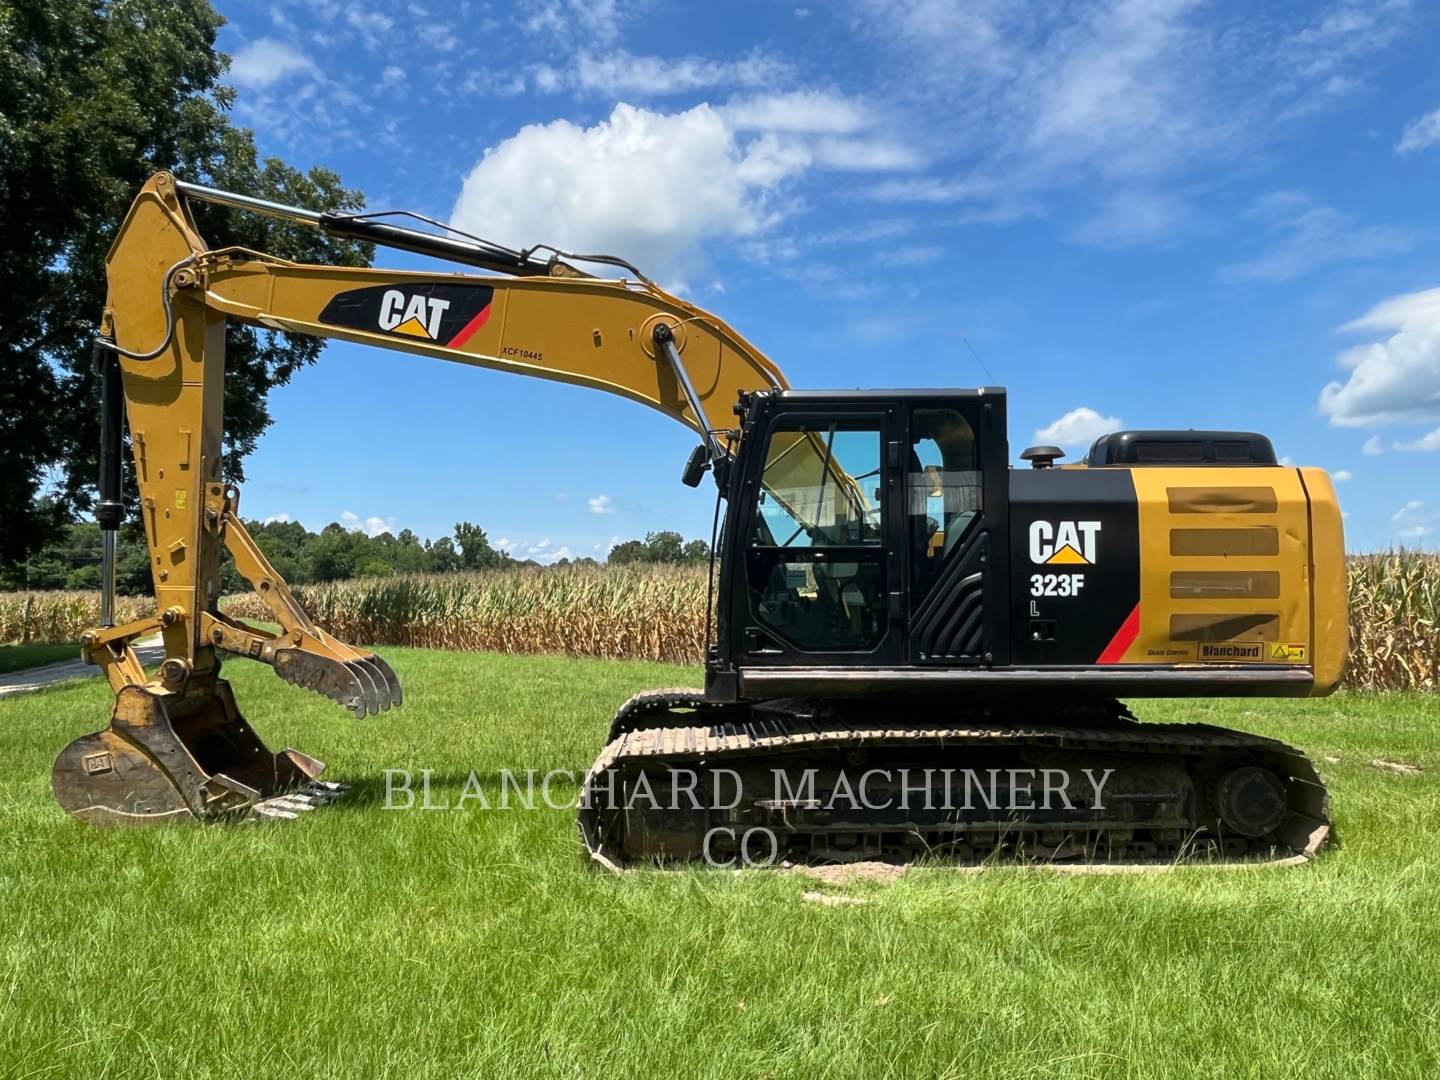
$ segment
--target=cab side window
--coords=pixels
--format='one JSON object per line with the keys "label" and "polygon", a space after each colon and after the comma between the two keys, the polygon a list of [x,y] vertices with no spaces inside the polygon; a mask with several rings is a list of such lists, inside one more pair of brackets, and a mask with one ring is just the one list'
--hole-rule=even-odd
{"label": "cab side window", "polygon": [[906,482],[911,550],[911,590],[914,603],[922,599],[939,575],[941,564],[964,536],[983,508],[983,494],[977,438],[971,424],[955,409],[929,408],[913,410]]}

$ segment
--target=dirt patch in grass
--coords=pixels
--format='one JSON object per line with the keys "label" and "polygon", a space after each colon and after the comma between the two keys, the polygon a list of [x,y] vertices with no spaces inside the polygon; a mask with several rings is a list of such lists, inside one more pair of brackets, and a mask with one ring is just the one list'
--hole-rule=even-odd
{"label": "dirt patch in grass", "polygon": [[838,907],[860,905],[870,903],[866,898],[808,890],[802,893],[801,899],[805,902],[828,907]]}
{"label": "dirt patch in grass", "polygon": [[827,885],[843,886],[859,882],[872,882],[882,884],[890,884],[899,878],[906,870],[906,866],[873,861],[825,866],[795,866],[792,871]]}
{"label": "dirt patch in grass", "polygon": [[1372,767],[1407,776],[1420,774],[1423,770],[1418,766],[1413,764],[1376,758],[1370,762]]}

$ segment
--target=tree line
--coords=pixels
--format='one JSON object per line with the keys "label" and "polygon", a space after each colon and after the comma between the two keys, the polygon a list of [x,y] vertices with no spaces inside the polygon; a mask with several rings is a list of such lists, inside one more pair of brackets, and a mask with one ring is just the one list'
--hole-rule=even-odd
{"label": "tree line", "polygon": [[[333,522],[316,533],[295,521],[247,521],[244,525],[281,577],[293,585],[413,573],[443,573],[538,565],[532,560],[519,560],[493,544],[484,529],[466,520],[456,524],[452,534],[435,540],[422,539],[409,529],[372,535]],[[61,535],[24,562],[0,567],[0,589],[95,589],[100,587],[101,533],[95,522],[80,522],[63,528]],[[611,564],[665,564],[704,563],[710,549],[703,539],[686,542],[678,531],[649,532],[643,540],[629,540],[611,547],[608,558]],[[127,595],[147,595],[153,590],[145,537],[133,528],[122,533],[116,568],[117,591]],[[248,589],[226,551],[222,557],[221,584],[225,594]],[[560,559],[549,565],[598,564],[594,558]]]}
{"label": "tree line", "polygon": [[[329,169],[302,169],[258,153],[253,133],[230,120],[235,91],[224,80],[231,59],[215,48],[223,18],[208,0],[0,0],[0,370],[0,572],[12,578],[53,546],[69,550],[88,543],[84,529],[72,531],[93,505],[98,443],[97,379],[90,352],[106,297],[105,255],[132,200],[149,175],[163,168],[189,180],[320,211],[358,211],[364,199]],[[232,322],[226,326],[224,479],[243,481],[243,464],[270,423],[269,394],[321,354],[321,340]],[[202,204],[192,206],[200,232],[215,249],[236,245],[301,262],[363,267],[371,262],[373,247],[260,215]],[[137,521],[135,480],[127,474],[124,498],[131,521]]]}

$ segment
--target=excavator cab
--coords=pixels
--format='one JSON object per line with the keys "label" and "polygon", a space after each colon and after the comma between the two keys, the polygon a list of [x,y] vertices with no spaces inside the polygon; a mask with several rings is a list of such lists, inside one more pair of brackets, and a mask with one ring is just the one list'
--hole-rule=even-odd
{"label": "excavator cab", "polygon": [[750,696],[741,684],[788,677],[792,691],[806,678],[858,687],[867,677],[934,660],[957,666],[1003,665],[1008,655],[1007,482],[1006,394],[1001,388],[921,391],[780,392],[746,398],[741,457],[727,493],[730,508],[722,541],[720,588],[727,601],[706,688],[718,701]]}

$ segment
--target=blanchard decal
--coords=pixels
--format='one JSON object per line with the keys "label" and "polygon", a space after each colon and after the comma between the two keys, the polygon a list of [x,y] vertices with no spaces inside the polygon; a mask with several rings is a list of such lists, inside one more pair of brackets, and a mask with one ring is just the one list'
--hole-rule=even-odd
{"label": "blanchard decal", "polygon": [[1097,560],[1098,537],[1103,523],[1097,520],[1052,522],[1044,520],[1035,520],[1029,526],[1029,552],[1032,563],[1051,565],[1094,565]]}
{"label": "blanchard decal", "polygon": [[337,294],[326,304],[317,321],[329,325],[426,341],[452,348],[460,348],[489,319],[494,291],[490,286],[466,283],[437,282],[370,286]]}
{"label": "blanchard decal", "polygon": [[1201,642],[1198,647],[1198,659],[1204,661],[1245,662],[1256,662],[1264,659],[1264,645],[1260,642]]}

